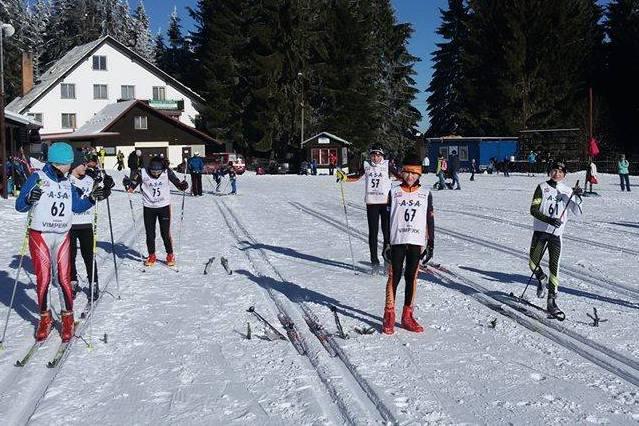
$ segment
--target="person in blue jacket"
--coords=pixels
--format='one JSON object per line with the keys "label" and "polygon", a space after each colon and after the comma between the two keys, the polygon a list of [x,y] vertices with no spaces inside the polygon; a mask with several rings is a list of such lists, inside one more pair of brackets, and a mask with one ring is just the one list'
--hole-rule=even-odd
{"label": "person in blue jacket", "polygon": [[190,172],[191,180],[192,196],[202,196],[202,175],[204,167],[204,163],[203,159],[199,156],[199,152],[194,152],[194,156],[189,159],[188,164],[188,169]]}
{"label": "person in blue jacket", "polygon": [[68,143],[57,142],[52,144],[48,151],[48,161],[41,170],[34,172],[26,181],[15,204],[16,211],[29,212],[28,229],[28,241],[31,258],[36,274],[36,283],[37,300],[40,312],[40,320],[35,336],[37,341],[44,341],[48,336],[52,327],[52,316],[47,304],[47,296],[52,276],[56,278],[60,289],[62,329],[61,333],[63,342],[69,341],[74,334],[73,295],[71,280],[70,231],[74,213],[81,213],[91,208],[95,203],[108,197],[110,193],[110,189],[97,186],[86,196],[66,177],[74,160],[74,151]]}

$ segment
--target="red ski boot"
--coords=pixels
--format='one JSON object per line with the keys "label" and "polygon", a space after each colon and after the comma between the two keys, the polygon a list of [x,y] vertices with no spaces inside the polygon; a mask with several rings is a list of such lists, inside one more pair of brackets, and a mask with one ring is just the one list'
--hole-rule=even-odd
{"label": "red ski boot", "polygon": [[386,334],[390,335],[394,333],[395,316],[395,307],[393,306],[391,307],[385,307],[384,312],[382,332]]}
{"label": "red ski boot", "polygon": [[424,331],[424,328],[414,319],[413,314],[413,310],[411,306],[404,306],[402,316],[402,327],[406,330],[419,333]]}
{"label": "red ski boot", "polygon": [[62,342],[67,342],[73,337],[74,333],[74,318],[73,311],[62,311],[61,314],[62,325],[62,329],[61,334]]}
{"label": "red ski boot", "polygon": [[166,262],[168,266],[172,267],[176,265],[176,262],[175,255],[172,253],[168,254],[167,255]]}
{"label": "red ski boot", "polygon": [[49,310],[40,314],[40,321],[36,333],[36,341],[44,341],[48,336],[51,330],[52,326],[52,318],[51,311]]}
{"label": "red ski boot", "polygon": [[148,267],[150,266],[154,266],[157,260],[155,254],[149,254],[149,255],[146,259],[145,258],[144,265]]}

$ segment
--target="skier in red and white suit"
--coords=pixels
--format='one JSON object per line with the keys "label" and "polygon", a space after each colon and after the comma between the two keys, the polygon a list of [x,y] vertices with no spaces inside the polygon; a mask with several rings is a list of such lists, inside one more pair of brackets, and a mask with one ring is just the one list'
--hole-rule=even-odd
{"label": "skier in red and white suit", "polygon": [[42,169],[33,173],[25,183],[16,202],[16,210],[22,212],[30,211],[29,231],[29,248],[36,275],[36,287],[38,303],[40,310],[40,320],[36,334],[36,340],[41,341],[47,338],[52,327],[52,319],[51,312],[47,305],[47,296],[52,276],[56,277],[62,293],[61,302],[63,309],[61,314],[62,322],[62,341],[67,342],[74,334],[73,299],[70,276],[71,272],[70,259],[70,242],[69,233],[72,223],[73,213],[81,213],[91,208],[97,200],[101,200],[109,196],[109,190],[99,187],[94,188],[89,197],[82,197],[82,193],[74,186],[66,176],[74,159],[73,149],[68,143],[58,142],[51,145],[49,149],[48,161]]}

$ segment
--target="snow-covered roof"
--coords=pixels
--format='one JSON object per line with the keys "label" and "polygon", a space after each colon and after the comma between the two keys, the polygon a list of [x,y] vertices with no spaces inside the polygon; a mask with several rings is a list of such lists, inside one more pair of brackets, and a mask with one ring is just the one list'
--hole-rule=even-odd
{"label": "snow-covered roof", "polygon": [[106,106],[73,133],[74,137],[89,136],[94,136],[104,130],[136,103],[136,100],[128,100],[130,101],[117,102]]}
{"label": "snow-covered roof", "polygon": [[5,111],[5,118],[18,123],[23,124],[26,126],[34,128],[41,128],[42,124],[30,117],[29,116],[6,110]]}
{"label": "snow-covered roof", "polygon": [[121,43],[111,36],[107,35],[89,43],[83,45],[77,46],[72,49],[44,73],[42,74],[38,83],[25,96],[14,99],[7,105],[6,109],[15,112],[22,113],[55,86],[58,82],[64,78],[71,72],[86,58],[101,46],[107,42],[114,47],[154,74],[161,76],[166,80],[191,95],[194,99],[202,102],[204,99],[195,92],[162,70],[131,49]]}
{"label": "snow-covered roof", "polygon": [[110,104],[106,106],[82,126],[69,136],[75,139],[86,137],[108,136],[117,134],[108,131],[108,129],[133,107],[139,107],[171,123],[175,126],[195,135],[199,138],[220,144],[221,143],[208,135],[194,128],[166,115],[142,101],[134,99]]}
{"label": "snow-covered roof", "polygon": [[315,139],[323,135],[330,137],[330,138],[341,142],[347,145],[352,145],[351,143],[347,141],[328,132],[324,131],[309,138],[304,141],[303,141],[301,145],[303,145],[309,142],[310,141]]}

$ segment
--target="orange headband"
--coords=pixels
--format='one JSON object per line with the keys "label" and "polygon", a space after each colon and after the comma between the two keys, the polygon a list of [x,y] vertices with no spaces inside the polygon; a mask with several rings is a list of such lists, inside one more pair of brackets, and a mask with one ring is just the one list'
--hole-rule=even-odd
{"label": "orange headband", "polygon": [[418,174],[420,177],[422,173],[422,166],[420,165],[404,165],[402,169],[402,172],[408,172],[416,174]]}

